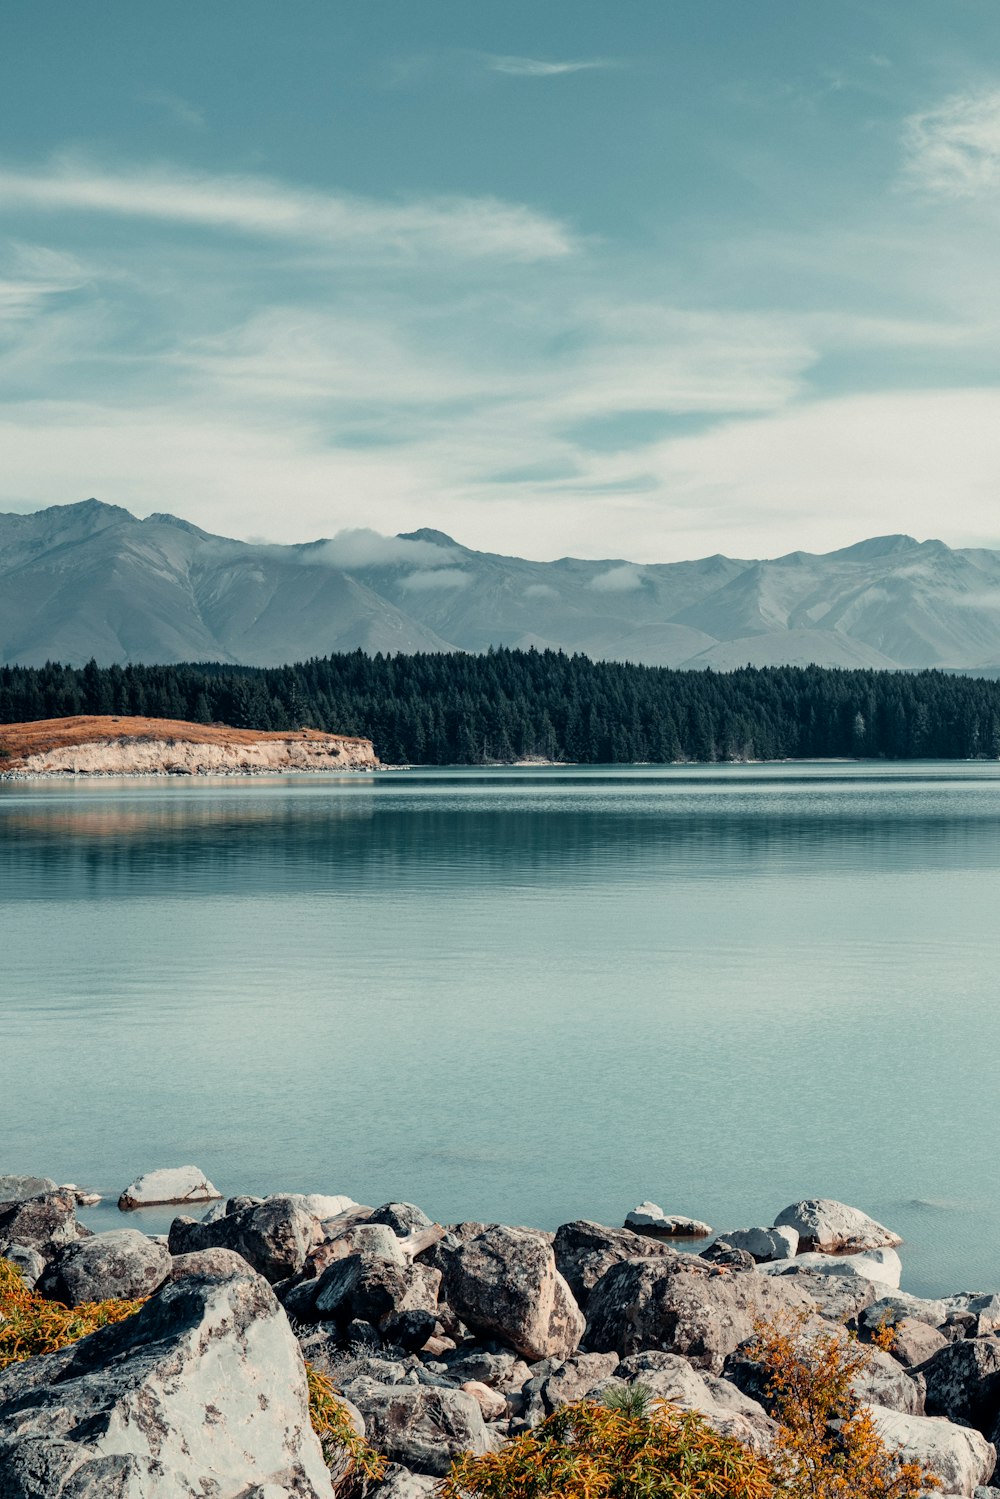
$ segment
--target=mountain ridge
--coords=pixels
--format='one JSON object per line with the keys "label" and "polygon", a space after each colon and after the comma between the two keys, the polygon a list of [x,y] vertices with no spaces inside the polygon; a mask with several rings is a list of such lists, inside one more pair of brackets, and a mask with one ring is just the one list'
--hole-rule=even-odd
{"label": "mountain ridge", "polygon": [[941,540],[898,535],[871,537],[827,553],[795,551],[773,559],[730,558],[721,553],[671,564],[571,557],[545,562],[474,550],[429,526],[388,538],[362,529],[298,544],[257,543],[218,536],[167,512],[141,518],[94,498],[24,514],[0,514],[0,663],[34,665],[52,659],[70,664],[203,661],[269,666],[359,647],[369,652],[480,651],[491,645],[563,649],[600,659],[723,670],[743,665],[805,664],[988,671],[1000,658],[1000,551],[950,548]]}

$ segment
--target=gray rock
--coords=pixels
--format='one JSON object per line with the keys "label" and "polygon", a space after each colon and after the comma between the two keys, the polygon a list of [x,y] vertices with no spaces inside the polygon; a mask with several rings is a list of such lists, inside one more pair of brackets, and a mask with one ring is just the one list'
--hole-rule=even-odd
{"label": "gray rock", "polygon": [[449,1306],[470,1329],[482,1336],[495,1336],[529,1359],[569,1356],[578,1348],[586,1323],[564,1278],[558,1272],[552,1247],[546,1237],[529,1230],[496,1225],[460,1242],[444,1256],[445,1293]]}
{"label": "gray rock", "polygon": [[143,1174],[124,1189],[118,1200],[119,1209],[126,1211],[149,1205],[190,1204],[217,1200],[222,1196],[202,1172],[195,1165],[173,1168],[164,1168]]}
{"label": "gray rock", "polygon": [[992,1436],[1000,1410],[1000,1338],[986,1337],[949,1343],[920,1368],[926,1382],[926,1408],[929,1414],[972,1425],[987,1435]]}
{"label": "gray rock", "polygon": [[796,1272],[794,1277],[781,1277],[792,1282],[809,1297],[817,1314],[826,1320],[842,1323],[855,1320],[863,1310],[878,1298],[882,1288],[878,1282],[856,1277],[851,1278],[821,1275],[806,1270]]}
{"label": "gray rock", "polygon": [[583,1398],[586,1394],[615,1373],[620,1362],[617,1353],[577,1353],[565,1361],[545,1379],[542,1389],[542,1395],[547,1411],[553,1411],[561,1406]]}
{"label": "gray rock", "polygon": [[54,1180],[35,1176],[13,1175],[0,1175],[0,1208],[35,1197],[47,1195],[60,1190]]}
{"label": "gray rock", "polygon": [[274,1295],[261,1278],[247,1271],[227,1278],[186,1279],[163,1287],[134,1318],[100,1331],[63,1350],[15,1364],[0,1374],[0,1499],[170,1499],[211,1494],[217,1499],[244,1499],[250,1495],[295,1494],[300,1499],[331,1499],[333,1487],[309,1419],[306,1380],[299,1350]]}
{"label": "gray rock", "polygon": [[46,1261],[37,1249],[16,1243],[6,1246],[2,1256],[18,1269],[27,1288],[33,1290],[46,1267]]}
{"label": "gray rock", "polygon": [[418,1229],[430,1227],[433,1221],[417,1205],[407,1202],[390,1202],[382,1205],[374,1210],[369,1221],[373,1223],[387,1225],[398,1237],[404,1237]]}
{"label": "gray rock", "polygon": [[438,1480],[431,1476],[413,1473],[399,1464],[389,1464],[382,1481],[378,1484],[365,1488],[366,1499],[409,1499],[432,1499],[437,1490]]}
{"label": "gray rock", "polygon": [[180,1280],[189,1276],[211,1276],[224,1277],[239,1273],[245,1273],[246,1261],[234,1251],[221,1248],[212,1248],[171,1257],[170,1265],[170,1280]]}
{"label": "gray rock", "polygon": [[345,1326],[351,1319],[359,1318],[378,1327],[390,1318],[409,1311],[435,1312],[441,1279],[440,1272],[428,1266],[395,1264],[377,1255],[358,1253],[329,1265],[317,1282],[312,1304],[314,1318],[331,1319]]}
{"label": "gray rock", "polygon": [[992,1476],[996,1463],[996,1450],[978,1431],[956,1425],[947,1420],[910,1415],[872,1405],[871,1409],[877,1430],[889,1447],[897,1451],[903,1460],[924,1462],[940,1480],[947,1494],[969,1496]]}
{"label": "gray rock", "polygon": [[[416,1308],[391,1314],[381,1323],[380,1330],[387,1344],[397,1347],[408,1353],[414,1353],[422,1349],[433,1335],[437,1322],[435,1310]],[[439,1273],[426,1268],[428,1274],[434,1275]],[[426,1267],[417,1267],[420,1271]]]}
{"label": "gray rock", "polygon": [[728,1231],[722,1237],[727,1245],[745,1251],[758,1263],[789,1260],[796,1255],[799,1241],[797,1231],[791,1227],[783,1225],[770,1228],[750,1228]]}
{"label": "gray rock", "polygon": [[656,1257],[675,1258],[680,1252],[671,1245],[626,1229],[611,1228],[586,1220],[577,1220],[560,1226],[556,1233],[553,1248],[557,1269],[567,1282],[579,1306],[585,1308],[591,1289],[610,1267],[630,1258]]}
{"label": "gray rock", "polygon": [[940,1319],[941,1323],[961,1324],[966,1337],[977,1337],[997,1332],[1000,1328],[1000,1295],[993,1293],[961,1293],[945,1298],[944,1304],[946,1309],[945,1316]]}
{"label": "gray rock", "polygon": [[747,1251],[735,1247],[723,1238],[719,1238],[699,1252],[699,1257],[708,1262],[731,1271],[751,1271],[756,1269],[756,1262]]}
{"label": "gray rock", "polygon": [[590,1350],[617,1352],[623,1357],[652,1348],[682,1354],[698,1366],[720,1374],[726,1356],[752,1334],[756,1318],[772,1319],[784,1312],[811,1311],[814,1304],[792,1279],[773,1278],[754,1272],[733,1275],[715,1270],[695,1256],[681,1256],[681,1263],[664,1265],[654,1261],[628,1261],[609,1270],[591,1293],[585,1342]]}
{"label": "gray rock", "polygon": [[790,1205],[775,1217],[775,1226],[789,1226],[798,1232],[802,1252],[818,1250],[827,1253],[854,1252],[898,1246],[903,1241],[900,1237],[858,1209],[830,1199],[808,1199]]}
{"label": "gray rock", "polygon": [[60,1250],[40,1280],[39,1288],[44,1295],[74,1308],[84,1303],[114,1299],[143,1299],[151,1295],[168,1279],[171,1271],[171,1257],[169,1251],[137,1230],[123,1229],[98,1234]]}
{"label": "gray rock", "polygon": [[863,1402],[912,1415],[924,1415],[926,1385],[922,1374],[909,1372],[889,1354],[875,1347],[867,1347],[865,1366],[855,1375],[851,1385],[854,1395]]}
{"label": "gray rock", "polygon": [[54,1191],[35,1196],[14,1199],[11,1203],[0,1207],[0,1255],[5,1254],[7,1246],[16,1244],[37,1250],[47,1261],[63,1246],[76,1242],[79,1236],[75,1214],[76,1204],[73,1194]]}
{"label": "gray rock", "polygon": [[510,1379],[515,1366],[526,1369],[522,1383],[530,1377],[526,1367],[510,1352],[492,1352],[484,1350],[464,1353],[450,1359],[446,1366],[451,1378],[460,1384],[470,1381],[480,1382],[496,1388],[510,1388]]}
{"label": "gray rock", "polygon": [[229,1248],[239,1254],[272,1284],[300,1273],[311,1249],[321,1236],[320,1222],[287,1197],[275,1196],[232,1212],[212,1223],[197,1222],[189,1218],[176,1218],[171,1226],[169,1237],[170,1253],[177,1255],[210,1248]]}
{"label": "gray rock", "polygon": [[492,1446],[479,1404],[472,1395],[462,1389],[443,1389],[417,1385],[386,1386],[362,1379],[345,1386],[345,1392],[363,1414],[369,1441],[393,1461],[416,1473],[444,1478],[453,1459],[464,1451],[483,1456]]}
{"label": "gray rock", "polygon": [[641,1234],[669,1237],[702,1238],[711,1235],[712,1227],[702,1221],[680,1215],[668,1215],[657,1204],[645,1200],[627,1214],[624,1227]]}
{"label": "gray rock", "polygon": [[871,1330],[888,1320],[894,1322],[903,1317],[908,1317],[936,1328],[944,1324],[948,1315],[948,1304],[943,1300],[919,1298],[898,1290],[878,1298],[865,1308],[858,1318],[860,1328]]}

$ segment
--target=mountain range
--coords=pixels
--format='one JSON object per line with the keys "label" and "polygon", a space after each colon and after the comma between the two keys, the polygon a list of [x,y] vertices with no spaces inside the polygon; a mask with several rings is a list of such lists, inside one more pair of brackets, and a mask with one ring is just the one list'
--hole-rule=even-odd
{"label": "mountain range", "polygon": [[216,536],[169,514],[137,518],[125,509],[91,500],[27,514],[0,514],[0,663],[213,661],[271,666],[359,647],[369,652],[482,651],[490,645],[553,647],[602,659],[723,670],[743,665],[798,664],[887,668],[939,667],[993,674],[1000,671],[1000,551],[950,548],[941,541],[881,536],[823,555],[796,552],[768,561],[717,556],[666,564],[634,564],[622,559],[533,561],[470,550],[439,531],[424,529],[391,538],[364,529],[297,546],[242,542]]}

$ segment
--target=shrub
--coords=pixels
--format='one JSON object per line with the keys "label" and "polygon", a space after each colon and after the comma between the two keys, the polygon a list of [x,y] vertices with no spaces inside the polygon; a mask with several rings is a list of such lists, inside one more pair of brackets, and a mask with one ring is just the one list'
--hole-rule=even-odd
{"label": "shrub", "polygon": [[140,1308],[142,1301],[110,1300],[83,1304],[71,1310],[28,1289],[17,1267],[0,1257],[0,1371],[15,1362],[40,1354],[56,1351],[105,1326],[125,1320]]}
{"label": "shrub", "polygon": [[681,1412],[659,1401],[646,1416],[631,1414],[591,1401],[581,1401],[561,1408],[534,1431],[511,1441],[502,1451],[479,1457],[459,1456],[442,1486],[442,1499],[582,1499],[772,1499],[777,1493],[769,1464],[735,1442],[716,1433],[699,1415]]}
{"label": "shrub", "polygon": [[773,1461],[781,1492],[808,1499],[915,1499],[941,1484],[919,1463],[902,1461],[882,1440],[869,1409],[852,1393],[851,1382],[869,1360],[869,1352],[840,1329],[818,1334],[808,1332],[804,1315],[776,1323],[759,1325],[749,1355],[764,1366],[767,1398],[780,1425]]}

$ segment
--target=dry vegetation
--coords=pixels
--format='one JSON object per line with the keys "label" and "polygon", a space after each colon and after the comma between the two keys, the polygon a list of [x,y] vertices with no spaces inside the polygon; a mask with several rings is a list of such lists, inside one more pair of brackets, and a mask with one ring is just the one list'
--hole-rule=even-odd
{"label": "dry vegetation", "polygon": [[103,742],[125,740],[224,745],[245,745],[294,741],[362,743],[348,736],[330,735],[316,730],[304,729],[270,732],[149,717],[110,716],[77,716],[0,725],[0,758],[5,769],[13,769],[28,756]]}

